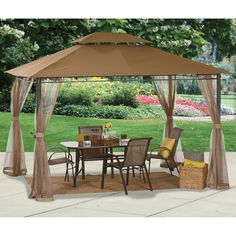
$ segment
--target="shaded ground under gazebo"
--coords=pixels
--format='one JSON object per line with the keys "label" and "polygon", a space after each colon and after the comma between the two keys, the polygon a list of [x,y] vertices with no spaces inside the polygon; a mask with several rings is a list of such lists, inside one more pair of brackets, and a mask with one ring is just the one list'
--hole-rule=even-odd
{"label": "shaded ground under gazebo", "polygon": [[77,39],[74,46],[7,71],[10,74],[16,77],[12,89],[12,98],[11,102],[12,122],[9,135],[3,172],[9,175],[16,176],[26,174],[26,169],[24,155],[24,149],[19,120],[19,116],[25,100],[31,88],[33,83],[36,83],[36,101],[35,148],[34,154],[35,158],[34,166],[34,170],[30,196],[39,200],[53,200],[53,195],[47,158],[47,150],[45,140],[45,132],[54,108],[63,79],[68,77],[111,76],[146,76],[151,76],[163,109],[166,115],[165,136],[168,136],[173,126],[173,111],[176,91],[175,90],[176,81],[179,75],[191,75],[194,79],[198,79],[202,92],[208,106],[213,125],[209,168],[207,182],[208,187],[220,189],[224,189],[229,187],[227,166],[225,157],[224,140],[223,134],[221,129],[220,110],[220,74],[229,72],[171,54],[151,46],[151,42],[128,34],[99,32],[91,34],[85,37]]}

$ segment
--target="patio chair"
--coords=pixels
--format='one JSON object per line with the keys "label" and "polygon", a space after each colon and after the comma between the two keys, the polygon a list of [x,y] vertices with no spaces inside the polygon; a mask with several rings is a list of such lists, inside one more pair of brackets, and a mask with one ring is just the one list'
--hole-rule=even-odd
{"label": "patio chair", "polygon": [[[93,148],[89,149],[83,150],[83,155],[80,153],[81,160],[82,164],[82,169],[81,167],[82,173],[82,179],[85,179],[85,161],[94,161],[103,160],[104,156],[108,156],[107,152],[108,151],[103,148]],[[87,135],[91,136],[93,131],[96,130],[99,139],[100,138],[101,140],[102,134],[102,126],[79,126],[78,129],[79,134]],[[112,177],[113,175],[113,168],[112,170]],[[83,156],[83,158],[81,157]]]}
{"label": "patio chair", "polygon": [[54,165],[65,164],[66,166],[66,168],[64,180],[65,181],[67,180],[69,183],[69,170],[72,170],[72,176],[74,179],[74,162],[73,162],[71,154],[67,153],[63,148],[59,148],[60,147],[56,148],[51,148],[47,150],[47,152],[51,152],[53,153],[49,156],[48,163],[48,164],[52,166]]}
{"label": "patio chair", "polygon": [[[105,172],[106,168],[109,167],[119,169],[125,193],[127,196],[128,192],[126,186],[129,182],[129,170],[137,167],[143,169],[144,169],[148,182],[150,190],[152,191],[152,187],[151,183],[145,162],[150,142],[151,138],[138,138],[136,139],[130,139],[128,143],[128,145],[125,152],[124,158],[120,159],[118,155],[113,155],[113,157],[114,161],[109,163],[104,159],[103,166],[102,181],[101,186],[102,190],[104,188]],[[127,170],[126,180],[126,184],[123,173],[123,169]]]}
{"label": "patio chair", "polygon": [[158,145],[159,149],[159,151],[164,150],[165,150],[169,153],[167,158],[160,155],[160,153],[155,154],[149,153],[151,154],[147,154],[147,159],[145,160],[149,161],[149,172],[150,174],[151,160],[153,159],[157,159],[166,161],[166,163],[168,167],[171,174],[172,175],[173,175],[172,173],[173,169],[170,166],[169,161],[173,163],[178,173],[179,173],[178,167],[174,159],[174,158],[176,151],[177,146],[179,141],[180,136],[183,131],[183,129],[177,128],[173,128],[169,137],[167,137],[171,139],[175,139],[175,140],[174,144],[171,150],[168,148],[161,145]]}

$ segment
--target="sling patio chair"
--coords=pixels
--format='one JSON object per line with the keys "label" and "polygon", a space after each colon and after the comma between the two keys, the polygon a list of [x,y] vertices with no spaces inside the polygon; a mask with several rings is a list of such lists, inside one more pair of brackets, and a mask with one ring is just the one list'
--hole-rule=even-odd
{"label": "sling patio chair", "polygon": [[179,140],[180,136],[183,131],[183,129],[177,128],[173,128],[169,137],[165,138],[165,139],[161,145],[158,145],[159,149],[157,154],[153,154],[151,153],[147,154],[147,159],[145,160],[149,161],[149,174],[150,172],[151,164],[151,160],[153,159],[157,159],[166,161],[166,163],[170,171],[171,175],[173,175],[172,172],[173,169],[170,166],[169,161],[173,163],[178,173],[179,173],[178,167],[174,159],[174,158]]}
{"label": "sling patio chair", "polygon": [[[113,156],[114,161],[109,163],[108,163],[106,159],[104,158],[103,164],[102,181],[101,186],[102,190],[104,188],[105,172],[107,167],[115,168],[119,170],[125,193],[127,195],[128,193],[126,185],[128,185],[129,181],[129,170],[137,167],[143,169],[144,169],[148,182],[150,190],[152,191],[152,187],[151,183],[145,162],[150,142],[151,138],[138,138],[134,139],[130,139],[126,148],[124,158],[119,158],[118,154]],[[127,170],[126,180],[126,184],[123,173],[123,169]]]}
{"label": "sling patio chair", "polygon": [[[83,153],[80,153],[81,160],[82,164],[82,169],[81,167],[82,173],[82,179],[85,179],[85,161],[94,161],[103,160],[105,155],[107,157],[109,156],[108,151],[103,148],[92,148],[90,149],[83,150]],[[101,140],[102,138],[102,126],[79,126],[78,129],[79,134],[83,134],[85,136],[90,136],[90,138],[92,138],[92,134],[95,133],[98,140]],[[113,167],[111,171],[111,173],[113,178]]]}
{"label": "sling patio chair", "polygon": [[69,170],[72,170],[72,176],[74,180],[74,167],[75,169],[74,163],[72,159],[72,158],[71,154],[67,153],[63,148],[59,148],[59,147],[57,148],[51,148],[46,151],[50,153],[51,153],[48,160],[48,164],[52,166],[54,165],[65,164],[66,166],[66,170],[64,180],[65,181],[67,180],[69,183]]}

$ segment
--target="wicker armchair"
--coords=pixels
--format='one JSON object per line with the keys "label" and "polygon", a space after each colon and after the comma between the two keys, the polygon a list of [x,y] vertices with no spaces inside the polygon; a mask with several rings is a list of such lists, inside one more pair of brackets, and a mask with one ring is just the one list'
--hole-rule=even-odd
{"label": "wicker armchair", "polygon": [[74,163],[72,159],[72,156],[63,149],[64,148],[51,148],[47,150],[47,152],[51,152],[51,156],[50,154],[48,161],[48,164],[52,166],[54,165],[65,164],[66,166],[66,170],[65,174],[64,181],[69,181],[69,170],[72,170],[72,175],[74,179]]}
{"label": "wicker armchair", "polygon": [[[140,138],[136,139],[130,139],[128,143],[128,145],[125,152],[124,158],[120,159],[118,155],[113,155],[114,162],[107,163],[107,159],[105,157],[104,160],[103,164],[102,181],[101,186],[102,190],[104,188],[105,172],[106,168],[109,167],[119,169],[124,189],[126,196],[128,193],[126,186],[129,182],[129,171],[131,167],[132,169],[136,167],[143,169],[145,171],[149,186],[149,187],[152,192],[152,187],[151,183],[147,169],[145,162],[151,138]],[[123,173],[122,169],[126,169],[127,171],[126,180],[126,184]]]}
{"label": "wicker armchair", "polygon": [[[177,128],[173,128],[173,129],[169,137],[175,139],[175,143],[172,149],[173,150],[168,150],[170,153],[168,158],[164,158],[157,153],[157,154],[151,154],[153,153],[148,154],[146,160],[149,161],[149,172],[150,174],[151,160],[152,159],[157,159],[166,161],[166,163],[170,171],[171,175],[173,175],[172,173],[172,169],[169,164],[169,161],[173,163],[179,174],[179,172],[178,167],[174,159],[174,158],[176,151],[177,146],[179,141],[180,136],[183,131],[183,129]],[[159,147],[161,146],[159,145],[158,145]]]}

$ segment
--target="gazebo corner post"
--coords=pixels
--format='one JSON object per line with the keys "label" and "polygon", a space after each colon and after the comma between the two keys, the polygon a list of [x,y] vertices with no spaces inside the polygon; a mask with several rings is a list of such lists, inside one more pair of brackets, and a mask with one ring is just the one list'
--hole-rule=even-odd
{"label": "gazebo corner post", "polygon": [[217,109],[219,116],[219,122],[221,125],[221,78],[220,74],[217,74],[217,80],[216,84],[217,82],[216,88],[217,86],[217,96],[216,100],[217,104]]}
{"label": "gazebo corner post", "polygon": [[169,119],[170,119],[170,127],[168,132],[168,136],[170,135],[171,131],[174,127],[173,114],[175,102],[176,92],[176,76],[170,75],[168,77],[168,87],[169,95],[168,93],[169,107],[169,113],[170,115],[166,118]]}
{"label": "gazebo corner post", "polygon": [[221,74],[217,74],[216,87],[216,101],[218,116],[218,122],[220,129],[218,129],[218,132],[220,132],[219,137],[219,148],[220,157],[219,155],[220,160],[218,160],[217,170],[219,177],[219,185],[216,187],[219,189],[229,189],[230,187],[229,183],[226,157],[225,152],[224,136],[221,125]]}
{"label": "gazebo corner post", "polygon": [[41,89],[42,85],[41,83],[41,79],[37,78],[36,81],[36,110],[35,108],[36,115],[38,115],[39,109],[41,98]]}

